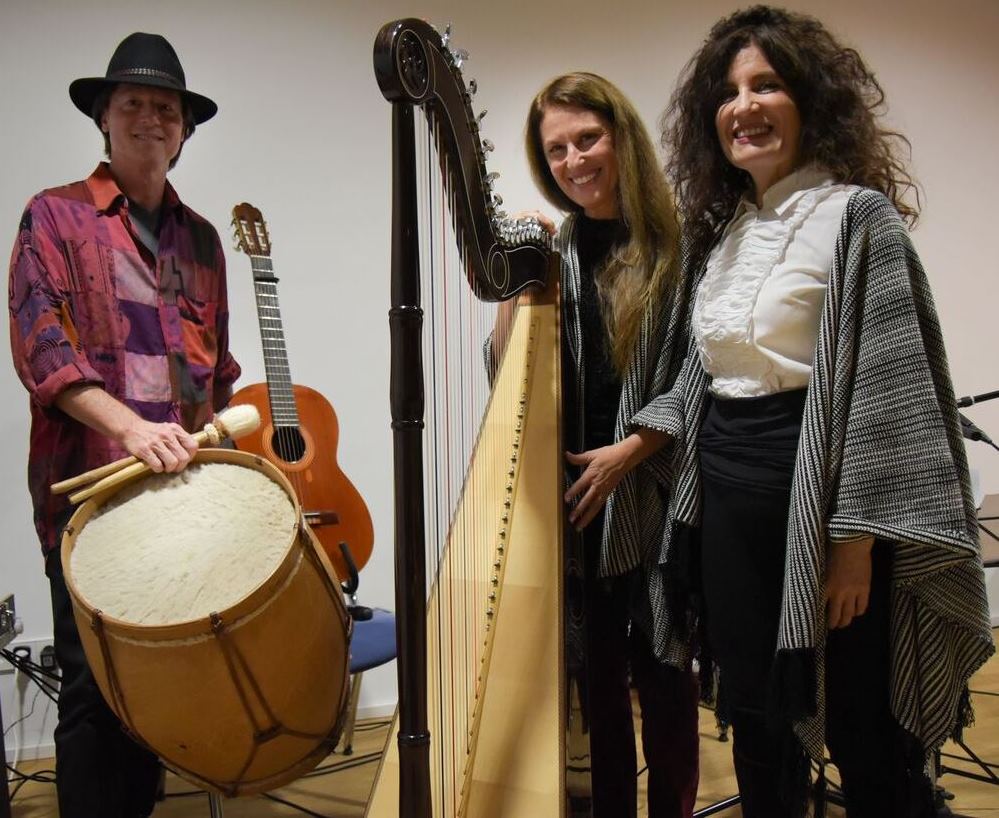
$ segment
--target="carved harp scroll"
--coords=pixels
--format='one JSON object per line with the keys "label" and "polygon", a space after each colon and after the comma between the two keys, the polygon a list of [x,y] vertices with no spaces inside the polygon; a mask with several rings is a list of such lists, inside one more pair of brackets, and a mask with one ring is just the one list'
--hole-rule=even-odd
{"label": "carved harp scroll", "polygon": [[493,145],[479,137],[479,123],[470,106],[474,87],[467,87],[459,69],[466,55],[449,47],[449,31],[443,35],[421,19],[403,19],[383,26],[374,44],[374,70],[382,94],[392,104],[393,174],[392,212],[391,351],[390,395],[394,444],[396,591],[399,697],[398,727],[399,815],[414,818],[432,818],[429,754],[431,740],[427,718],[427,601],[423,437],[425,409],[424,354],[421,349],[424,314],[422,307],[415,109],[423,110],[434,142],[464,275],[474,294],[482,301],[507,300],[529,287],[545,287],[555,260],[549,236],[535,220],[511,220],[498,210],[501,200],[492,191],[493,176],[486,171],[486,155]]}

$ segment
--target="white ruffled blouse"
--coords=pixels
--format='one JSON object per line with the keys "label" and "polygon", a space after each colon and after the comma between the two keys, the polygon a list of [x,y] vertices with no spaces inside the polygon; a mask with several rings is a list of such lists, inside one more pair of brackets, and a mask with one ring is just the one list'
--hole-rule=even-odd
{"label": "white ruffled blouse", "polygon": [[823,302],[840,222],[848,200],[857,186],[835,184],[827,172],[811,166],[794,172],[771,187],[763,196],[763,207],[743,199],[707,262],[705,274],[695,299],[692,328],[704,369],[712,378],[711,393],[724,398],[755,397],[805,387],[809,381]]}

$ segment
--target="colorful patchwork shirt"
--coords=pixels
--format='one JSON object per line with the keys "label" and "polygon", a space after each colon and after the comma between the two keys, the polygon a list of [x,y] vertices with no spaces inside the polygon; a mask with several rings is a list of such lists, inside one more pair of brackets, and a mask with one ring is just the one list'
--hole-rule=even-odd
{"label": "colorful patchwork shirt", "polygon": [[97,384],[149,422],[176,422],[189,431],[200,429],[227,401],[241,369],[228,350],[228,313],[224,256],[215,228],[181,202],[168,182],[161,210],[158,255],[154,255],[143,245],[129,217],[129,203],[103,162],[87,180],[38,193],[25,209],[11,259],[9,285],[10,334],[14,365],[30,394],[31,430],[28,475],[36,527],[45,553],[56,547],[70,508],[67,498],[50,494],[49,485],[129,454],[117,443],[73,419],[56,407],[55,399],[67,386]]}

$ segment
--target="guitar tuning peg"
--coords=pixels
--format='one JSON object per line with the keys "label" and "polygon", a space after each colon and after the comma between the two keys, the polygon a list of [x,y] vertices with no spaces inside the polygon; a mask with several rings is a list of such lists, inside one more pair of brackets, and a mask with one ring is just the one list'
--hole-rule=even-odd
{"label": "guitar tuning peg", "polygon": [[463,49],[453,49],[451,53],[456,67],[460,70],[463,63],[469,59],[469,54],[467,50]]}
{"label": "guitar tuning peg", "polygon": [[480,124],[488,113],[488,109],[484,109],[476,116],[476,123]]}
{"label": "guitar tuning peg", "polygon": [[487,153],[491,152],[495,150],[495,145],[488,139],[482,139],[482,148],[483,152]]}
{"label": "guitar tuning peg", "polygon": [[500,176],[499,172],[494,171],[486,175],[485,180],[487,184],[491,186]]}
{"label": "guitar tuning peg", "polygon": [[467,86],[470,94],[474,96],[477,92],[477,82],[474,78],[470,79]]}
{"label": "guitar tuning peg", "polygon": [[452,31],[452,25],[449,21],[445,26],[444,31],[442,35],[442,44],[447,47],[451,37]]}
{"label": "guitar tuning peg", "polygon": [[498,194],[494,193],[492,197],[492,202],[494,207],[498,207],[502,205],[503,201],[502,197]]}

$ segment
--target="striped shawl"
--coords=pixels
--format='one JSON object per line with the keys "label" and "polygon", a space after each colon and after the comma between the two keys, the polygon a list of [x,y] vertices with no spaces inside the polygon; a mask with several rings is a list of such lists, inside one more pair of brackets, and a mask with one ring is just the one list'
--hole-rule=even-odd
{"label": "striped shawl", "polygon": [[[660,557],[668,548],[667,512],[673,473],[672,459],[667,448],[644,461],[642,465],[625,475],[606,502],[599,568],[601,576],[623,575],[640,568],[633,607],[636,621],[648,634],[660,659],[678,667],[689,667],[691,651],[688,641],[677,634],[665,603]],[[640,426],[662,430],[670,420],[658,397],[670,390],[683,364],[687,346],[684,329],[687,318],[687,293],[684,288],[665,294],[660,310],[645,313],[634,352],[624,377],[615,428],[615,441],[619,441]],[[584,390],[582,328],[579,305],[581,286],[576,237],[576,218],[572,214],[563,221],[557,242],[562,258],[563,365],[568,370],[562,381],[576,385],[574,396],[566,396],[565,407],[582,407]],[[576,451],[580,451],[581,441],[565,441]]]}
{"label": "striped shawl", "polygon": [[[891,709],[898,722],[930,751],[963,723],[962,698],[968,679],[993,651],[974,505],[970,496],[966,457],[941,333],[926,276],[899,214],[883,195],[863,189],[850,198],[838,234],[808,390],[792,488],[777,666],[804,666],[814,681],[803,711],[796,714],[795,730],[808,754],[821,759],[824,737],[824,578],[827,544],[869,533],[894,545],[891,608]],[[677,436],[681,444],[675,449],[677,477],[668,512],[669,520],[696,526],[700,513],[700,477],[696,444],[709,380],[692,346],[675,388],[646,411],[666,420],[658,427]],[[664,564],[671,558],[669,536],[659,559]],[[703,276],[703,261],[692,282]]]}
{"label": "striped shawl", "polygon": [[[666,604],[662,562],[669,549],[670,491],[675,467],[670,446],[648,458],[623,478],[606,501],[599,567],[602,576],[624,575],[638,569],[632,603],[634,621],[648,634],[658,659],[681,668],[689,667],[692,655],[690,640],[682,636],[672,622],[671,607]],[[683,364],[687,348],[685,329],[688,310],[689,290],[685,284],[678,290],[665,295],[660,310],[644,314],[631,363],[622,381],[622,393],[615,426],[615,441],[619,441],[638,427],[666,430],[678,415],[676,409],[665,404],[662,396],[670,391]],[[584,392],[584,366],[580,306],[581,282],[576,233],[577,219],[571,213],[563,222],[555,244],[561,256],[562,364],[565,370],[562,382],[573,385],[573,394],[564,396],[565,411],[581,412]],[[578,439],[566,439],[565,445],[576,452],[582,450],[583,421],[578,417],[565,428],[576,428]],[[496,371],[490,335],[483,348],[488,373]]]}

